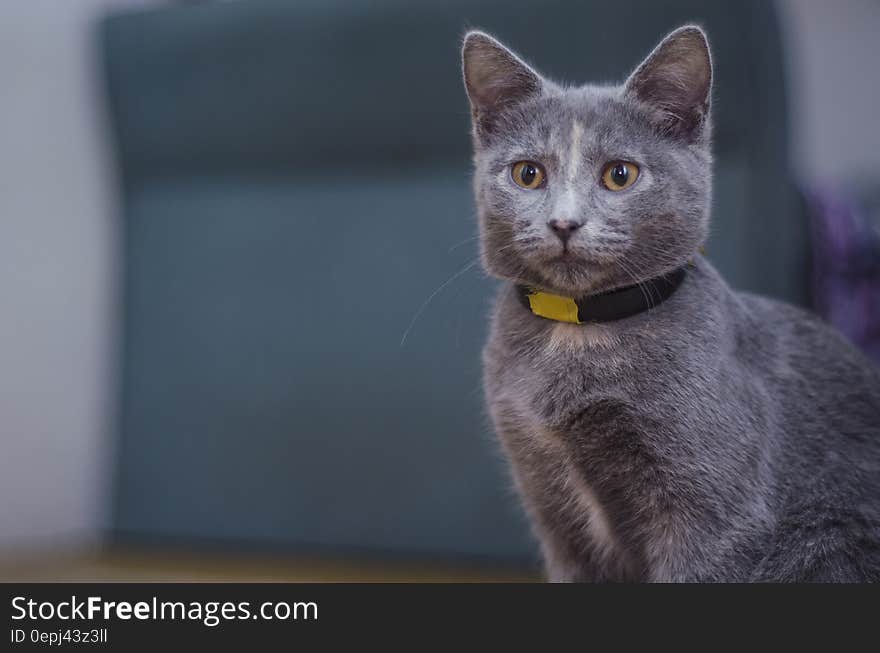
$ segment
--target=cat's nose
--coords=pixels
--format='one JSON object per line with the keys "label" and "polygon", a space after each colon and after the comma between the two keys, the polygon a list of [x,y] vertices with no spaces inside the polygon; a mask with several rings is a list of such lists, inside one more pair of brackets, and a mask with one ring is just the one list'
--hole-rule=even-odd
{"label": "cat's nose", "polygon": [[567,242],[573,233],[583,225],[583,223],[571,220],[567,220],[551,219],[548,223],[549,228],[558,236],[563,243]]}

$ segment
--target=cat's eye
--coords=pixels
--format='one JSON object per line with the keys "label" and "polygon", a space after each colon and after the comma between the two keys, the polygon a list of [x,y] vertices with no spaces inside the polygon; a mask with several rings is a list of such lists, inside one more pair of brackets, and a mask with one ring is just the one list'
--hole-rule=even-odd
{"label": "cat's eye", "polygon": [[631,162],[621,161],[614,161],[606,165],[602,175],[602,182],[605,188],[614,191],[620,191],[630,187],[637,179],[639,175],[639,167],[635,164]]}
{"label": "cat's eye", "polygon": [[545,177],[545,173],[543,168],[540,164],[530,161],[520,161],[512,165],[511,172],[511,176],[514,182],[521,187],[527,189],[535,189],[539,187],[543,184]]}

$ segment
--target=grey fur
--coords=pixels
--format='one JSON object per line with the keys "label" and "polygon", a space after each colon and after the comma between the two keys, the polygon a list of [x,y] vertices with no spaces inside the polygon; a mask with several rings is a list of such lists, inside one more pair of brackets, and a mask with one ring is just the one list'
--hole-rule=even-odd
{"label": "grey fur", "polygon": [[[577,297],[646,280],[693,260],[685,282],[669,300],[647,312],[611,323],[571,325],[536,317],[519,305],[510,282],[499,291],[484,359],[487,405],[543,552],[549,579],[560,581],[745,581],[768,580],[861,581],[880,577],[880,372],[840,336],[808,313],[770,299],[732,291],[698,251],[708,234],[711,185],[710,123],[711,63],[704,33],[689,25],[670,34],[622,86],[568,88],[549,82],[487,34],[470,32],[463,43],[464,77],[474,116],[475,186],[484,266],[493,276]],[[604,164],[615,159],[637,162],[642,173],[629,189],[613,193],[599,183]],[[547,170],[545,186],[528,191],[512,183],[510,168],[518,160],[539,161]],[[562,243],[547,226],[551,218],[577,221],[564,258]]]}

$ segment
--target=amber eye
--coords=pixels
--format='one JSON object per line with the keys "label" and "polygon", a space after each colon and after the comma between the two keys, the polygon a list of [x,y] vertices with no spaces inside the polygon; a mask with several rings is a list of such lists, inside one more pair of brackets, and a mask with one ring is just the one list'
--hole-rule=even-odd
{"label": "amber eye", "polygon": [[631,186],[637,179],[639,175],[639,169],[637,165],[631,162],[619,161],[615,161],[606,165],[602,175],[602,182],[607,189],[614,191],[621,191]]}
{"label": "amber eye", "polygon": [[521,161],[516,163],[512,166],[511,173],[512,178],[517,185],[527,189],[535,189],[541,186],[545,178],[545,174],[541,165],[537,163],[529,161]]}

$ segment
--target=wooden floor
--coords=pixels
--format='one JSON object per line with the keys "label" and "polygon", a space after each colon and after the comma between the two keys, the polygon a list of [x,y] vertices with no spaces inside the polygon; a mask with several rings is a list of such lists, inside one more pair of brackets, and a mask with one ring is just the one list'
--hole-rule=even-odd
{"label": "wooden floor", "polygon": [[249,556],[191,552],[179,553],[119,550],[98,553],[58,554],[0,558],[0,582],[121,582],[130,581],[153,582],[462,582],[533,582],[541,580],[536,570],[446,564],[438,562],[388,562]]}

